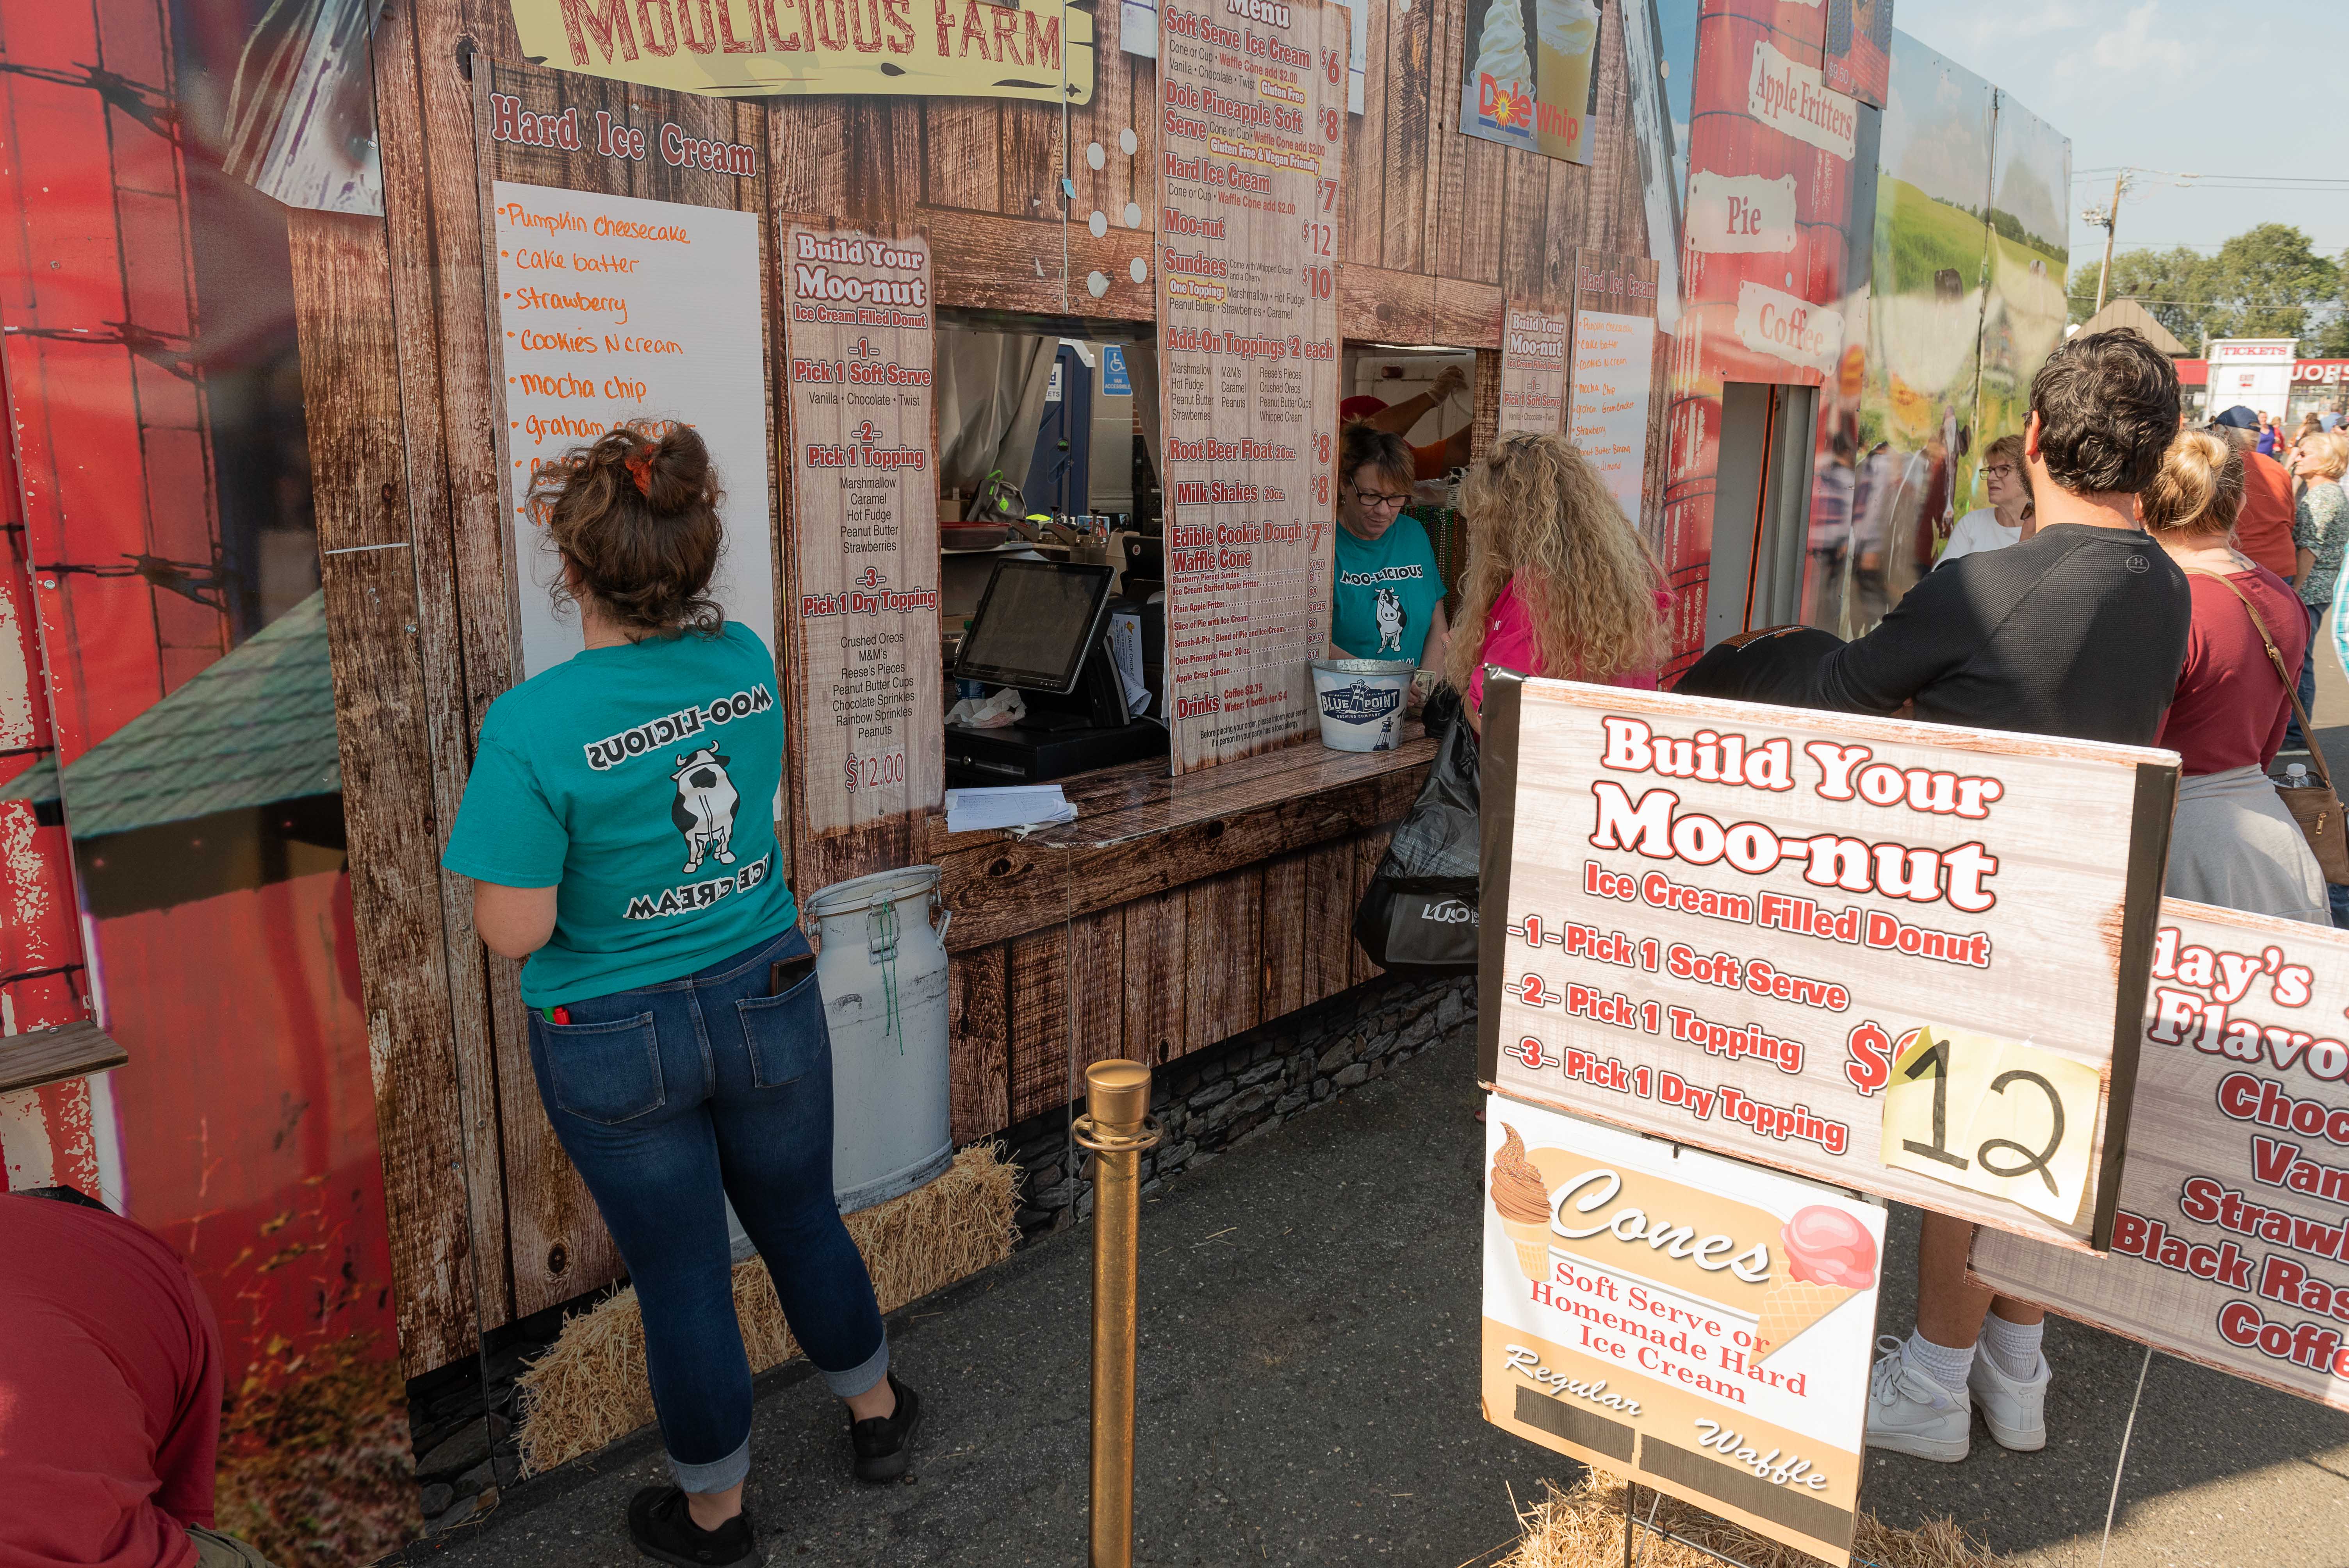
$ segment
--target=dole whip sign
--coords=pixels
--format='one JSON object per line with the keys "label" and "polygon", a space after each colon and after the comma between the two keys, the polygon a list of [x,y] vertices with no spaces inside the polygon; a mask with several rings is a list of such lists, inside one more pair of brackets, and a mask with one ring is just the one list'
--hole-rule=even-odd
{"label": "dole whip sign", "polygon": [[2137,1057],[2176,773],[2173,753],[1502,676],[1485,709],[1480,1077],[1504,1092],[2077,1249],[2107,1244]]}
{"label": "dole whip sign", "polygon": [[2126,1165],[2109,1255],[2088,1258],[1985,1230],[1976,1238],[1972,1272],[1998,1289],[2193,1361],[2339,1408],[2349,1408],[2349,934],[2174,900],[2162,902]]}
{"label": "dole whip sign", "polygon": [[1088,105],[1094,84],[1093,20],[1090,12],[1035,0],[1024,6],[970,0],[511,0],[512,15],[525,55],[554,67],[651,86],[721,96],[885,94],[1009,98]]}
{"label": "dole whip sign", "polygon": [[1496,1095],[1488,1098],[1480,1382],[1485,1418],[1530,1440],[1659,1488],[1836,1564],[1849,1563],[1884,1224],[1882,1209],[1820,1186],[1597,1126]]}

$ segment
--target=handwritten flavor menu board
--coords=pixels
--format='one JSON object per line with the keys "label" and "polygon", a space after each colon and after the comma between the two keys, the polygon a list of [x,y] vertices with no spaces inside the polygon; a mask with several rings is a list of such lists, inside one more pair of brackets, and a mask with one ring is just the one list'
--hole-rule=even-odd
{"label": "handwritten flavor menu board", "polygon": [[1836,1565],[1850,1561],[1885,1222],[1882,1207],[1826,1188],[1493,1095],[1486,1098],[1480,1387],[1485,1418],[1521,1437],[1671,1492]]}
{"label": "handwritten flavor menu board", "polygon": [[792,476],[794,614],[792,628],[802,822],[812,835],[833,832],[938,804],[942,789],[938,550],[931,433],[936,348],[931,254],[927,241],[794,224],[785,232],[781,273],[789,377],[788,469]]}
{"label": "handwritten flavor menu board", "polygon": [[1652,318],[1580,309],[1575,315],[1572,408],[1568,435],[1596,469],[1627,516],[1636,526],[1640,518],[1648,439],[1648,417],[1656,327]]}
{"label": "handwritten flavor menu board", "polygon": [[708,444],[723,491],[726,546],[711,590],[727,614],[771,642],[775,628],[763,348],[760,333],[741,327],[761,315],[760,222],[756,213],[497,181],[492,184],[494,327],[504,399],[502,438],[523,679],[565,660],[583,646],[576,614],[557,614],[548,594],[560,565],[526,500],[538,469],[625,422],[673,421],[692,426]]}
{"label": "handwritten flavor menu board", "polygon": [[1564,426],[1569,319],[1565,313],[1513,299],[1506,305],[1502,344],[1500,405],[1497,432],[1528,431],[1558,434]]}
{"label": "handwritten flavor menu board", "polygon": [[1544,681],[1502,680],[1486,702],[1485,830],[1506,839],[1506,884],[1487,889],[1479,956],[1485,1024],[1480,1073],[1503,1092],[2071,1247],[2102,1244],[2111,1224],[2177,762],[2166,752]]}
{"label": "handwritten flavor menu board", "polygon": [[2204,1365],[2341,1408],[2349,1408],[2349,933],[2178,901],[2162,901],[2142,1026],[2142,1047],[2110,1253],[2096,1259],[1988,1230],[1977,1233],[1971,1272],[1998,1289]]}
{"label": "handwritten flavor menu board", "polygon": [[1157,308],[1168,573],[1166,632],[1173,767],[1176,774],[1280,746],[1317,724],[1309,663],[1328,647],[1333,550],[1331,462],[1338,397],[1336,261],[1349,12],[1319,1],[1229,0],[1211,9],[1162,5],[1159,70],[1163,99]]}

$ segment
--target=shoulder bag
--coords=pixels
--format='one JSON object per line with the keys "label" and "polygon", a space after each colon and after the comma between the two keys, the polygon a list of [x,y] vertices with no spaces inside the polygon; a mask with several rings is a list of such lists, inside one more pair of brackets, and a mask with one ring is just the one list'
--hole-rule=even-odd
{"label": "shoulder bag", "polygon": [[2220,573],[2196,570],[2189,574],[2210,577],[2228,589],[2242,604],[2284,686],[2285,694],[2308,745],[2312,764],[2319,781],[2316,785],[2295,788],[2279,784],[2274,786],[2313,853],[2328,884],[2349,884],[2349,834],[2344,834],[2344,810],[2310,720],[2297,696],[2297,673],[2289,670],[2259,611],[2239,586]]}
{"label": "shoulder bag", "polygon": [[1441,688],[1428,706],[1442,738],[1427,779],[1408,815],[1394,832],[1357,909],[1353,934],[1368,958],[1389,973],[1432,975],[1473,974],[1477,966],[1480,857],[1480,780],[1477,740],[1450,688]]}

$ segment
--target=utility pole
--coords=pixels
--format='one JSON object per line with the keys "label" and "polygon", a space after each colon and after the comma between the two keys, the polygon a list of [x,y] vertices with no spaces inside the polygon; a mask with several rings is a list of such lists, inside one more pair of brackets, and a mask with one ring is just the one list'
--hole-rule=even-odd
{"label": "utility pole", "polygon": [[2107,236],[2100,272],[2095,310],[2100,312],[2106,301],[2116,223],[2117,210],[2127,185],[2129,170],[2124,168],[2116,173],[2111,204],[2106,209],[2087,209],[2082,215],[2084,221],[2093,225],[2106,227]]}

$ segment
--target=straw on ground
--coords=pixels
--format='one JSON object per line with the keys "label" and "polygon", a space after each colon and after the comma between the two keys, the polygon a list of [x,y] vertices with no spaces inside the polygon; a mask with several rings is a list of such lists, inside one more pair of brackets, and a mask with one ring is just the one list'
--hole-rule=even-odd
{"label": "straw on ground", "polygon": [[[948,1171],[924,1187],[847,1217],[845,1224],[865,1259],[881,1310],[885,1314],[1009,1257],[1016,1240],[1017,1167],[1004,1161],[999,1144],[965,1148]],[[522,1418],[517,1436],[524,1473],[537,1473],[607,1445],[652,1420],[639,1305],[632,1288],[624,1289],[566,1322],[554,1346],[520,1376]],[[752,1372],[762,1371],[802,1354],[785,1324],[763,1263],[754,1256],[733,1271],[734,1301]]]}
{"label": "straw on ground", "polygon": [[[1495,1568],[1619,1568],[1624,1560],[1625,1480],[1596,1470],[1568,1491],[1546,1482],[1544,1495],[1521,1511],[1522,1540]],[[2002,1560],[1948,1519],[1930,1521],[1914,1531],[1889,1527],[1865,1511],[1858,1518],[1852,1554],[1855,1564],[1865,1563],[1882,1568],[2001,1568]],[[1644,1524],[1654,1508],[1653,1526],[1751,1568],[1817,1568],[1818,1560],[1644,1486],[1638,1494],[1637,1513]],[[1642,1529],[1634,1543],[1639,1568],[1721,1568],[1717,1558]]]}

